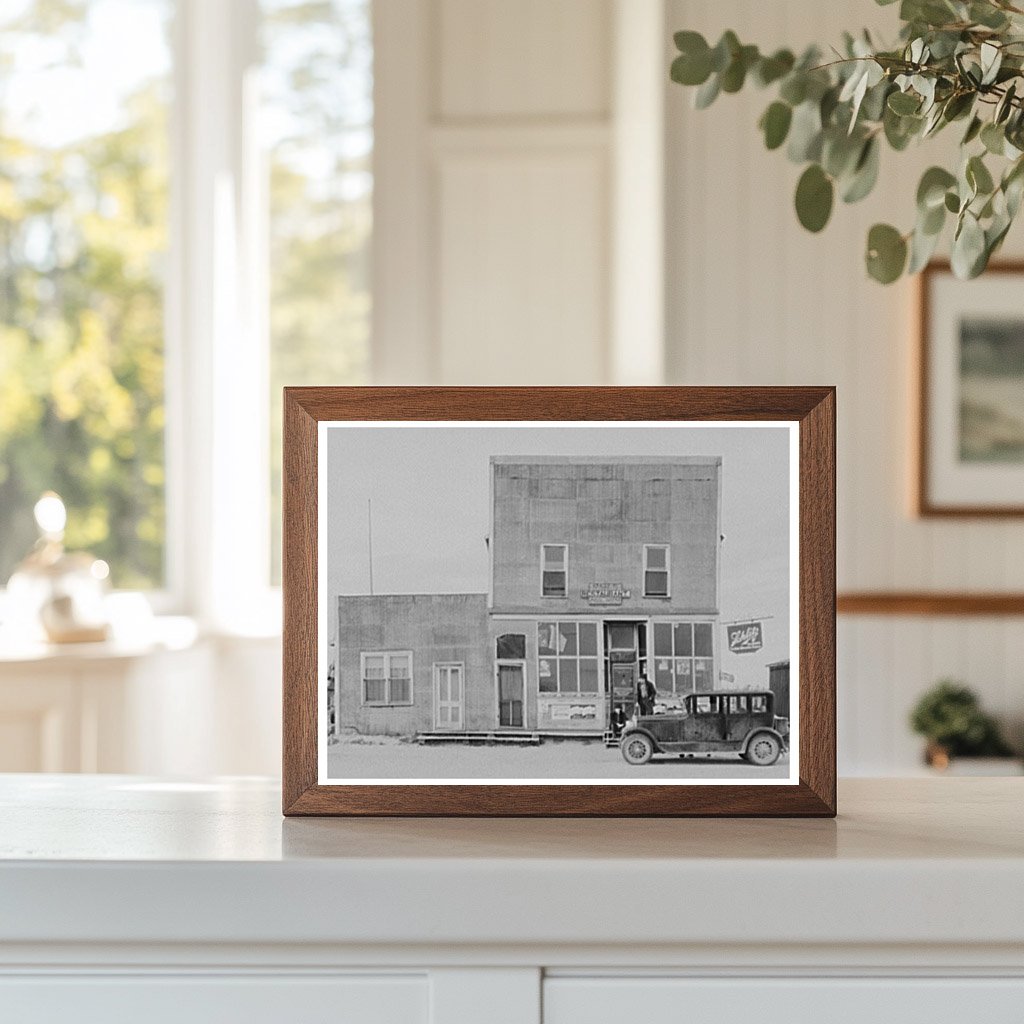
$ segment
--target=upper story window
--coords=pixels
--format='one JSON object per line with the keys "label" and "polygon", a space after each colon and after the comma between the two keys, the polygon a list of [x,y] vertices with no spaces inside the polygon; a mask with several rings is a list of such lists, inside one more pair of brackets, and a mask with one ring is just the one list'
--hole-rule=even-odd
{"label": "upper story window", "polygon": [[541,546],[541,596],[563,598],[567,596],[568,590],[568,546],[563,544],[546,544]]}
{"label": "upper story window", "polygon": [[365,652],[361,654],[362,703],[366,705],[409,705],[413,703],[412,679],[412,654],[408,651],[400,652]]}
{"label": "upper story window", "polygon": [[644,545],[643,554],[644,566],[644,597],[670,597],[670,549],[668,545],[651,545]]}

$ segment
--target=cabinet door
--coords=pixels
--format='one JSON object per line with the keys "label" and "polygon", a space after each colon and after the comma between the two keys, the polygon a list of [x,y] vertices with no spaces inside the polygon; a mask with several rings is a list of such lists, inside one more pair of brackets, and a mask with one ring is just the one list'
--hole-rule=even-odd
{"label": "cabinet door", "polygon": [[118,1024],[143,1021],[147,1024],[334,1024],[428,1024],[428,985],[426,976],[273,976],[172,976],[116,977],[111,976],[0,978],[0,1019],[21,1024],[52,1024],[57,1021],[73,1021],[77,1024]]}
{"label": "cabinet door", "polygon": [[819,1024],[863,1024],[870,1021],[905,1024],[961,1024],[965,1021],[983,1021],[987,1024],[1019,1024],[1024,1018],[1024,978],[893,979],[797,978],[613,978],[549,977],[544,984],[544,1024],[618,1024],[632,1020],[673,1022],[724,1021],[756,1021],[760,1024],[794,1024],[806,1020]]}

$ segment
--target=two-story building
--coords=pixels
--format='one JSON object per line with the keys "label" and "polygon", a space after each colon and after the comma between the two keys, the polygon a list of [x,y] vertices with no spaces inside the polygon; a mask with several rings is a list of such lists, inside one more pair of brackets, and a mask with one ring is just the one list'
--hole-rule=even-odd
{"label": "two-story building", "polygon": [[465,733],[525,730],[545,734],[603,734],[617,706],[630,715],[639,675],[646,672],[664,702],[716,687],[720,565],[721,459],[717,457],[642,458],[493,456],[490,461],[489,587],[487,593],[452,595],[366,595],[338,597],[335,699],[337,728],[372,734]]}

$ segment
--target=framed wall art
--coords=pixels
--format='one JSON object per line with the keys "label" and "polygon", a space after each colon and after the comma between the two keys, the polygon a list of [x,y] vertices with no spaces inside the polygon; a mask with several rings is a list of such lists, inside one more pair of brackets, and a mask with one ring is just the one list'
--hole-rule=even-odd
{"label": "framed wall art", "polygon": [[835,392],[830,388],[289,388],[284,395],[284,813],[291,815],[782,815],[827,816],[835,814]]}
{"label": "framed wall art", "polygon": [[992,263],[982,277],[968,281],[957,280],[946,263],[934,263],[922,273],[919,286],[917,489],[916,504],[920,516],[1024,516],[1024,303],[1024,263]]}

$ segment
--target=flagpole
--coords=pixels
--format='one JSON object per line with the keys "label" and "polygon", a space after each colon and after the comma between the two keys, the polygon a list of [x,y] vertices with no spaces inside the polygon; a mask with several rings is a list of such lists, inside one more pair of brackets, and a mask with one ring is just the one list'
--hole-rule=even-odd
{"label": "flagpole", "polygon": [[368,498],[367,502],[368,518],[368,548],[369,570],[369,592],[371,596],[374,594],[373,569],[372,523],[372,499]]}

